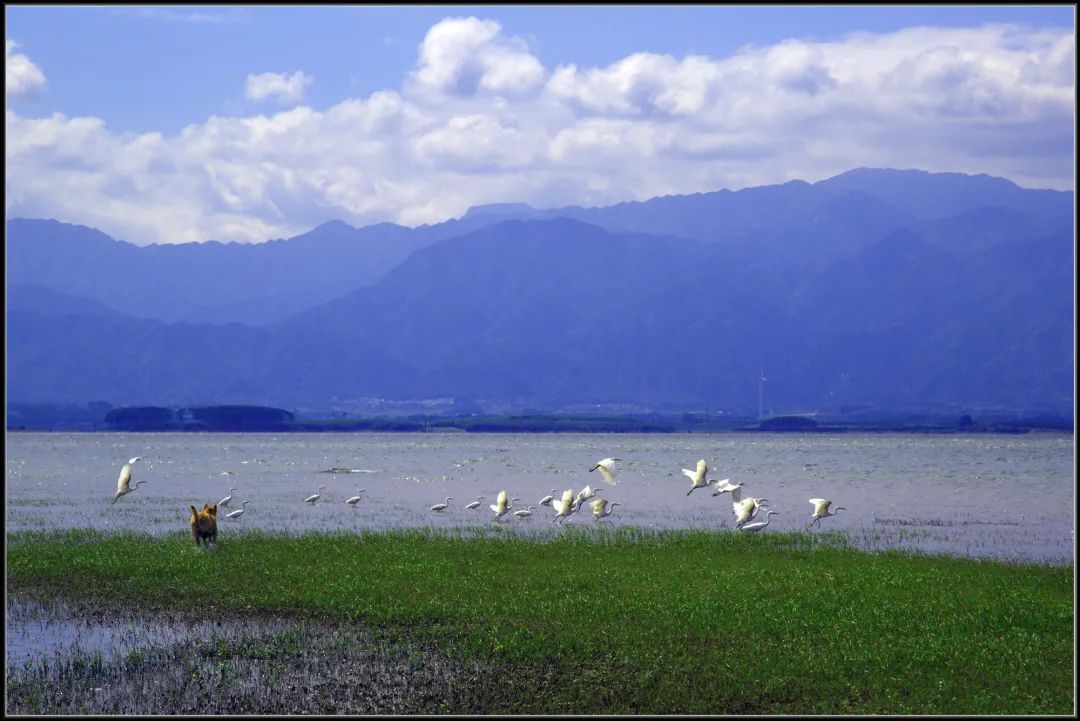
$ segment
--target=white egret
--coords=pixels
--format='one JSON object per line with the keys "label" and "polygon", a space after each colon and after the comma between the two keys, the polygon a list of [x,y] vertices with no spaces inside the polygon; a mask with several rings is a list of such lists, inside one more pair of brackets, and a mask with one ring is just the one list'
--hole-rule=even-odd
{"label": "white egret", "polygon": [[812,517],[813,520],[808,524],[807,529],[816,524],[820,525],[820,520],[827,517],[834,516],[838,510],[848,510],[844,507],[835,507],[830,513],[829,510],[832,501],[827,499],[813,498],[808,501],[815,506]]}
{"label": "white egret", "polygon": [[533,509],[534,507],[530,505],[525,509],[515,511],[513,515],[523,519],[530,517],[533,513]]}
{"label": "white egret", "polygon": [[708,468],[705,459],[700,459],[697,463],[695,472],[688,469],[682,469],[682,473],[691,480],[692,486],[686,495],[689,496],[695,489],[708,487],[709,483],[706,479]]}
{"label": "white egret", "polygon": [[141,460],[141,457],[133,457],[122,467],[117,484],[117,490],[112,502],[113,504],[122,496],[138,488],[144,481],[137,481],[134,486],[130,486],[132,471],[132,467],[137,461]]}
{"label": "white egret", "polygon": [[228,506],[231,501],[233,497],[232,492],[238,489],[230,486],[230,494],[222,499],[218,502],[217,506],[220,507]]}
{"label": "white egret", "polygon": [[321,491],[325,488],[325,485],[319,485],[316,493],[304,499],[304,502],[313,504],[319,499],[321,495]]}
{"label": "white egret", "polygon": [[597,462],[589,471],[599,470],[604,482],[610,485],[616,485],[617,482],[614,475],[614,463],[621,460],[617,458],[606,458]]}
{"label": "white egret", "polygon": [[622,503],[616,502],[608,503],[607,499],[599,499],[592,502],[592,514],[595,522],[603,518],[610,516],[614,507]]}
{"label": "white egret", "polygon": [[771,515],[777,514],[778,512],[769,508],[766,513],[766,520],[742,525],[739,530],[750,532],[757,532],[762,530],[769,525],[771,519]]}
{"label": "white egret", "polygon": [[550,490],[550,494],[541,499],[538,503],[538,505],[543,506],[548,506],[550,507],[554,499],[555,490],[554,488]]}
{"label": "white egret", "polygon": [[553,523],[559,522],[576,510],[574,494],[572,489],[566,489],[559,500],[553,501],[552,508],[556,511],[556,515],[552,522]]}
{"label": "white egret", "polygon": [[478,514],[478,508],[484,496],[478,495],[475,501],[469,503],[464,506],[465,509],[476,510]]}
{"label": "white egret", "polygon": [[428,510],[440,512],[447,508],[452,497],[446,497],[446,499],[443,503],[435,504]]}
{"label": "white egret", "polygon": [[242,508],[231,512],[227,514],[226,518],[235,520],[245,513],[246,507],[250,501],[245,499],[242,503]]}
{"label": "white egret", "polygon": [[511,507],[508,498],[507,491],[501,490],[498,495],[495,504],[489,504],[489,506],[496,515],[494,520],[498,521],[509,509]]}
{"label": "white egret", "polygon": [[724,494],[722,493],[732,492],[743,485],[743,481],[733,484],[729,483],[730,479],[722,479],[724,480],[711,481],[717,489],[715,493],[710,494],[715,497]]}
{"label": "white egret", "polygon": [[347,499],[344,503],[351,505],[355,509],[358,503],[361,499],[361,494],[366,490],[358,487],[356,495]]}
{"label": "white egret", "polygon": [[599,491],[604,490],[601,488],[593,489],[588,485],[577,494],[576,499],[577,503],[587,500],[596,496]]}
{"label": "white egret", "polygon": [[736,529],[753,519],[757,514],[763,502],[770,499],[764,498],[749,497],[745,499],[741,499],[741,489],[732,490],[733,504],[733,511],[735,515]]}

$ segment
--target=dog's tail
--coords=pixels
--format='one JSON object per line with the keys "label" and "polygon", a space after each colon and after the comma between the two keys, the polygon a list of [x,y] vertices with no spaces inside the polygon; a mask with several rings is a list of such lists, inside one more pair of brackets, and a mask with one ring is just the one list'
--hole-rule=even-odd
{"label": "dog's tail", "polygon": [[196,510],[194,506],[189,506],[191,510],[192,514],[192,518],[193,520],[198,517],[198,513]]}

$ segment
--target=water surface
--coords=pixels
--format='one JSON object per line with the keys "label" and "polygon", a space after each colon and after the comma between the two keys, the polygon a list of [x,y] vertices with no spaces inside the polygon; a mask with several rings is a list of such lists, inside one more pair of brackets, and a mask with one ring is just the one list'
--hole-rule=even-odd
{"label": "water surface", "polygon": [[[250,528],[291,531],[405,527],[450,527],[492,523],[489,507],[501,489],[518,498],[516,509],[534,505],[552,490],[601,488],[600,496],[621,503],[603,523],[661,528],[733,528],[730,496],[711,497],[709,488],[693,491],[681,471],[705,457],[712,477],[742,481],[746,495],[768,498],[775,514],[768,530],[802,529],[811,519],[810,497],[826,497],[848,510],[822,521],[822,528],[845,531],[857,544],[872,548],[901,547],[979,557],[1056,563],[1073,562],[1075,442],[1072,434],[1036,433],[1022,435],[822,434],[601,434],[343,433],[339,434],[89,433],[7,433],[6,465],[6,529],[95,528],[166,532],[187,531],[191,505],[217,502],[235,488],[231,505],[219,509],[219,538]],[[148,483],[111,504],[120,467],[132,456],[141,456],[132,476]],[[552,510],[536,507],[531,519],[503,518],[507,529],[551,531]],[[607,486],[589,467],[606,456],[619,458],[616,486]],[[241,519],[224,518],[245,499],[251,501]],[[572,515],[567,524],[594,524],[590,514]],[[449,496],[451,505],[442,513],[428,510]],[[484,497],[477,512],[462,508],[480,495]],[[356,508],[343,502],[364,488]],[[305,498],[319,492],[318,503],[304,503]]]}

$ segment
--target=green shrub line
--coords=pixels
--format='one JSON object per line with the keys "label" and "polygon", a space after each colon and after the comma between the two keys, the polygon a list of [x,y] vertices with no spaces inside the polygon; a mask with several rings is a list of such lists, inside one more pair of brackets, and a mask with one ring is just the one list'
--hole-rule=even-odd
{"label": "green shrub line", "polygon": [[361,626],[379,637],[428,644],[452,657],[504,666],[545,693],[510,705],[513,712],[582,713],[834,713],[1071,714],[1073,710],[1073,568],[927,555],[906,551],[869,552],[849,547],[842,533],[771,533],[752,535],[710,531],[572,527],[542,538],[475,527],[451,530],[419,529],[289,534],[250,530],[225,537],[211,552],[194,547],[188,534],[158,535],[74,530],[7,534],[7,593],[61,599],[78,609],[188,612],[193,616],[284,616]]}

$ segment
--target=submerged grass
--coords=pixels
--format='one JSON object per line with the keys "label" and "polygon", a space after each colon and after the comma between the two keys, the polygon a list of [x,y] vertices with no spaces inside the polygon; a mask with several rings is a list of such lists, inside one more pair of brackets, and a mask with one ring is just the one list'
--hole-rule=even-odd
{"label": "submerged grass", "polygon": [[[841,534],[775,533],[752,535],[705,531],[567,527],[550,538],[476,530],[407,530],[289,535],[250,531],[226,538],[210,553],[193,547],[189,537],[73,531],[8,534],[7,592],[60,598],[91,613],[129,608],[190,613],[192,617],[283,617],[362,630],[382,648],[422,648],[417,667],[451,668],[469,683],[470,693],[404,695],[428,700],[418,706],[356,706],[353,693],[340,689],[328,708],[473,713],[1070,714],[1074,711],[1073,568],[972,560],[901,552],[869,553],[849,548]],[[260,712],[319,711],[325,702],[274,694],[278,708],[259,707]],[[303,654],[305,671],[326,665],[325,678],[338,678],[334,653]],[[218,649],[220,663],[236,663],[237,654]],[[128,711],[169,712],[156,704]]]}

